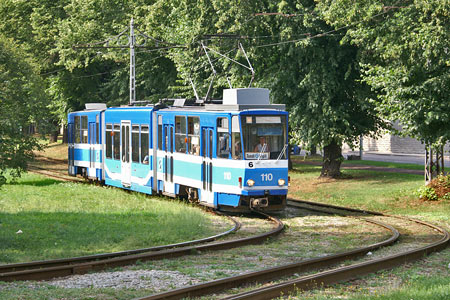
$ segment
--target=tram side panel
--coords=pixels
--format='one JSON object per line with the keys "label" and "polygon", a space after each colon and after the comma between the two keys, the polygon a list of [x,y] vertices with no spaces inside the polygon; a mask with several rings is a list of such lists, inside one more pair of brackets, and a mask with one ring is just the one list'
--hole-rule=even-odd
{"label": "tram side panel", "polygon": [[105,162],[104,166],[105,176],[105,184],[148,194],[152,194],[153,180],[153,160],[152,137],[152,108],[115,108],[106,110],[105,117]]}
{"label": "tram side panel", "polygon": [[81,111],[68,114],[68,127],[69,143],[68,148],[69,170],[69,174],[73,176],[80,175],[86,178],[102,181],[102,144],[101,111]]}

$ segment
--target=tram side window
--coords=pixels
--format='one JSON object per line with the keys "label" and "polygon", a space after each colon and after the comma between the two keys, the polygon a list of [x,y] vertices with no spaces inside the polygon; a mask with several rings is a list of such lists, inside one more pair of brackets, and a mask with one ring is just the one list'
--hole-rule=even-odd
{"label": "tram side window", "polygon": [[88,143],[88,117],[86,116],[82,116],[81,119],[81,123],[82,139],[82,143]]}
{"label": "tram side window", "polygon": [[99,144],[100,143],[99,130],[99,115],[97,115],[96,118],[96,144]]}
{"label": "tram side window", "polygon": [[132,162],[135,162],[139,163],[140,161],[139,155],[140,150],[139,135],[139,125],[133,125],[132,128]]}
{"label": "tram side window", "polygon": [[141,128],[141,162],[144,164],[149,164],[149,129],[148,125],[142,125]]}
{"label": "tram side window", "polygon": [[229,131],[228,118],[218,118],[217,121],[217,157],[222,158],[229,158],[230,150],[230,140]]}
{"label": "tram side window", "polygon": [[175,119],[175,147],[176,152],[186,153],[186,117],[184,116],[176,116]]}
{"label": "tram side window", "polygon": [[233,116],[232,119],[232,155],[233,159],[242,159],[242,150],[241,137],[239,121],[239,117],[237,116]]}
{"label": "tram side window", "polygon": [[112,124],[106,124],[106,131],[105,135],[106,143],[106,158],[112,158],[112,139],[113,137]]}
{"label": "tram side window", "polygon": [[199,117],[188,117],[188,139],[189,143],[188,145],[189,149],[188,150],[189,154],[198,155],[196,156],[200,155],[200,122]]}
{"label": "tram side window", "polygon": [[120,160],[120,125],[115,124],[114,126],[113,139],[114,160]]}
{"label": "tram side window", "polygon": [[80,117],[79,116],[75,116],[74,118],[75,128],[75,143],[79,143],[81,142],[80,131],[81,125],[80,121]]}
{"label": "tram side window", "polygon": [[163,136],[162,116],[158,116],[158,150],[163,150],[162,144]]}

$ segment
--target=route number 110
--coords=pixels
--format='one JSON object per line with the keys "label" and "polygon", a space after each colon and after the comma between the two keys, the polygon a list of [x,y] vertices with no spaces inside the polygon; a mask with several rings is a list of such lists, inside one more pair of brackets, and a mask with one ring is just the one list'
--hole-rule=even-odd
{"label": "route number 110", "polygon": [[261,180],[264,181],[272,181],[273,179],[273,174],[271,173],[265,173],[261,174]]}

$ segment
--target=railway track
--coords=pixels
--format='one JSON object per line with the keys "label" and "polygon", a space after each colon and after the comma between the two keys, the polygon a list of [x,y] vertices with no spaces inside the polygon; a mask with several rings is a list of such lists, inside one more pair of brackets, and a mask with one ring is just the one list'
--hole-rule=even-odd
{"label": "railway track", "polygon": [[323,212],[330,211],[334,213],[343,215],[376,216],[392,218],[400,218],[432,229],[440,233],[440,237],[433,242],[425,246],[380,258],[352,264],[344,267],[329,269],[334,265],[345,260],[354,259],[363,256],[368,252],[385,246],[392,245],[399,237],[398,231],[390,225],[377,221],[365,219],[369,222],[385,228],[391,232],[391,236],[384,241],[358,249],[324,257],[305,260],[295,263],[217,280],[144,297],[139,299],[180,299],[188,297],[195,297],[218,292],[237,287],[254,283],[265,283],[285,278],[304,271],[322,268],[329,268],[328,270],[305,276],[301,276],[275,284],[243,293],[227,297],[222,299],[271,299],[300,290],[312,289],[343,281],[349,280],[365,274],[391,268],[410,261],[419,259],[430,253],[444,249],[449,243],[449,235],[447,231],[434,225],[422,221],[380,213],[311,202],[295,200],[289,203],[300,208]]}
{"label": "railway track", "polygon": [[[212,281],[143,297],[138,300],[175,299],[179,299],[202,296],[250,284],[260,284],[288,277],[298,273],[321,268],[329,268],[340,262],[364,256],[369,252],[394,243],[399,237],[399,232],[391,226],[381,222],[368,219],[363,220],[385,228],[391,232],[391,236],[385,240],[369,246],[319,258],[309,259],[277,267]],[[445,248],[449,242],[449,234],[443,229],[428,223],[416,220],[408,219],[408,220],[433,229],[441,233],[441,238],[427,246],[378,259],[320,272],[312,275],[302,276],[280,283],[224,298],[222,299],[271,299],[297,291],[311,289],[355,278],[362,275],[384,269],[392,268],[406,262],[422,258],[425,255]],[[304,201],[290,201],[290,205],[300,208],[319,211],[333,213],[345,215],[349,213],[367,216],[388,216],[381,213],[365,211],[354,209]]]}
{"label": "railway track", "polygon": [[224,298],[229,300],[246,299],[254,299],[258,300],[265,299],[271,299],[292,293],[298,291],[311,289],[353,279],[366,274],[386,269],[390,269],[405,263],[422,258],[428,254],[445,249],[449,244],[449,233],[444,229],[429,223],[409,218],[388,215],[376,212],[365,211],[356,209],[348,209],[343,207],[297,200],[297,202],[309,205],[316,205],[323,208],[328,207],[334,209],[346,210],[362,214],[383,216],[388,217],[405,219],[428,227],[442,234],[439,239],[425,246],[412,250],[406,251],[393,255],[386,256],[381,258],[332,269],[314,274],[300,277],[287,281],[246,292]]}
{"label": "railway track", "polygon": [[275,224],[273,229],[267,232],[248,237],[224,241],[218,241],[206,244],[198,245],[191,244],[204,243],[213,240],[237,230],[241,225],[234,220],[235,227],[221,234],[203,239],[176,244],[149,248],[79,257],[55,260],[3,265],[0,266],[0,281],[35,280],[46,280],[54,278],[76,274],[83,274],[93,271],[98,271],[110,268],[128,265],[141,261],[155,260],[171,258],[206,251],[212,251],[228,249],[248,245],[261,243],[274,236],[282,232],[284,225],[279,219],[260,213],[260,214]]}
{"label": "railway track", "polygon": [[[156,260],[177,257],[203,251],[211,251],[227,249],[253,244],[261,243],[274,236],[282,232],[284,226],[282,222],[276,218],[267,215],[263,213],[258,213],[262,216],[268,219],[275,225],[273,229],[267,232],[248,237],[224,241],[212,242],[233,232],[235,232],[241,227],[240,223],[230,216],[226,216],[234,223],[234,227],[220,234],[205,238],[186,242],[154,247],[117,252],[70,258],[2,265],[0,265],[0,281],[35,280],[46,280],[54,278],[76,274],[84,274],[91,271],[97,271],[105,269],[133,264],[139,261]],[[29,171],[60,180],[75,182],[86,182],[67,177],[40,167],[32,166]]]}
{"label": "railway track", "polygon": [[[234,224],[233,228],[219,234],[204,238],[178,243],[158,246],[124,251],[109,253],[105,253],[93,255],[69,258],[49,260],[10,264],[0,265],[0,276],[4,275],[8,276],[13,275],[14,272],[25,271],[30,271],[34,269],[39,269],[56,267],[93,262],[108,259],[144,253],[149,252],[153,252],[177,248],[190,246],[198,244],[210,242],[218,239],[236,231],[241,227],[241,223],[229,216],[226,215]],[[11,275],[7,275],[8,272]],[[222,215],[224,214],[218,213]]]}
{"label": "railway track", "polygon": [[84,183],[90,183],[90,182],[76,177],[72,177],[67,175],[62,175],[58,173],[53,171],[48,171],[50,170],[41,167],[35,166],[29,166],[28,171],[28,172],[45,176],[63,181],[69,182]]}

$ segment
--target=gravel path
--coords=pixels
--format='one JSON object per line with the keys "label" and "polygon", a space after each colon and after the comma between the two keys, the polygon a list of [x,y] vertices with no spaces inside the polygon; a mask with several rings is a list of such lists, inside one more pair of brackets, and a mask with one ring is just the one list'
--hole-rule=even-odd
{"label": "gravel path", "polygon": [[46,284],[63,288],[103,288],[126,289],[151,289],[157,291],[165,290],[167,287],[176,288],[194,284],[192,278],[176,271],[142,270],[124,270],[126,271],[105,272],[81,275],[77,275],[56,279],[46,282]]}

